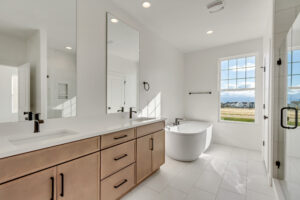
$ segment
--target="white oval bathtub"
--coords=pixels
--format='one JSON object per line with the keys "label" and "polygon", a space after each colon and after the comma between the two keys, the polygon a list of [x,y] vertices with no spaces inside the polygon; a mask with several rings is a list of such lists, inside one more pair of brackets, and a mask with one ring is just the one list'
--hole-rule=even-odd
{"label": "white oval bathtub", "polygon": [[195,121],[181,121],[180,125],[174,126],[168,126],[165,128],[166,134],[166,152],[168,156],[176,160],[183,161],[193,161],[197,159],[201,154],[207,150],[211,143],[212,137],[212,124],[207,122]]}

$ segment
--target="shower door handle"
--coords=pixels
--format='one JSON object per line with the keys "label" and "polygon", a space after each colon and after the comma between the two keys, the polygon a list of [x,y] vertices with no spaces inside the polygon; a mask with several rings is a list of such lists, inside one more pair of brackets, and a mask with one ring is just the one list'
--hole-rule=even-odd
{"label": "shower door handle", "polygon": [[[281,118],[280,116],[281,120],[280,118],[281,123],[281,127],[285,129],[296,129],[298,126],[298,109],[293,107],[283,107],[281,110]],[[284,123],[284,111],[286,110],[294,110],[295,112],[295,125],[293,126],[285,126]]]}

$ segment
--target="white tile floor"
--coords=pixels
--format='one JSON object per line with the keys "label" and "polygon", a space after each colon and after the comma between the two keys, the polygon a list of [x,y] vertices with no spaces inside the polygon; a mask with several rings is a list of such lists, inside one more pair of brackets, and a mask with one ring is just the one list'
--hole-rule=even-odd
{"label": "white tile floor", "polygon": [[264,167],[260,152],[252,151],[215,144],[204,154],[196,161],[189,163],[179,162],[166,157],[166,164],[162,166],[160,170],[124,197],[122,200],[275,200],[272,188],[268,186]]}

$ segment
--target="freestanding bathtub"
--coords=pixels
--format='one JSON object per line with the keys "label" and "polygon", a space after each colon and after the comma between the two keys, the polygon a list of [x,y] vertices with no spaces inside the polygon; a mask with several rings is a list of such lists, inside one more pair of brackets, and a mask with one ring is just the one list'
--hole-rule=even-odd
{"label": "freestanding bathtub", "polygon": [[181,121],[180,125],[174,126],[168,126],[165,128],[166,134],[166,152],[168,156],[176,160],[183,161],[193,161],[199,158],[200,155],[207,150],[211,143],[212,139],[212,124],[208,122],[194,121]]}

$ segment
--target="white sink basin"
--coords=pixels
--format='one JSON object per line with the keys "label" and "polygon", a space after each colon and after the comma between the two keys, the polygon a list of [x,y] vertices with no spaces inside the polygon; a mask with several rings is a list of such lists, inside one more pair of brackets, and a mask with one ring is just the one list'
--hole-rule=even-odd
{"label": "white sink basin", "polygon": [[57,130],[59,131],[48,132],[36,133],[32,135],[26,137],[12,138],[8,141],[17,146],[19,146],[26,145],[32,143],[48,142],[55,139],[58,139],[66,137],[71,136],[78,134],[77,132],[69,130]]}
{"label": "white sink basin", "polygon": [[156,118],[151,118],[141,117],[139,118],[133,119],[133,121],[137,122],[141,122],[150,120],[154,120]]}

